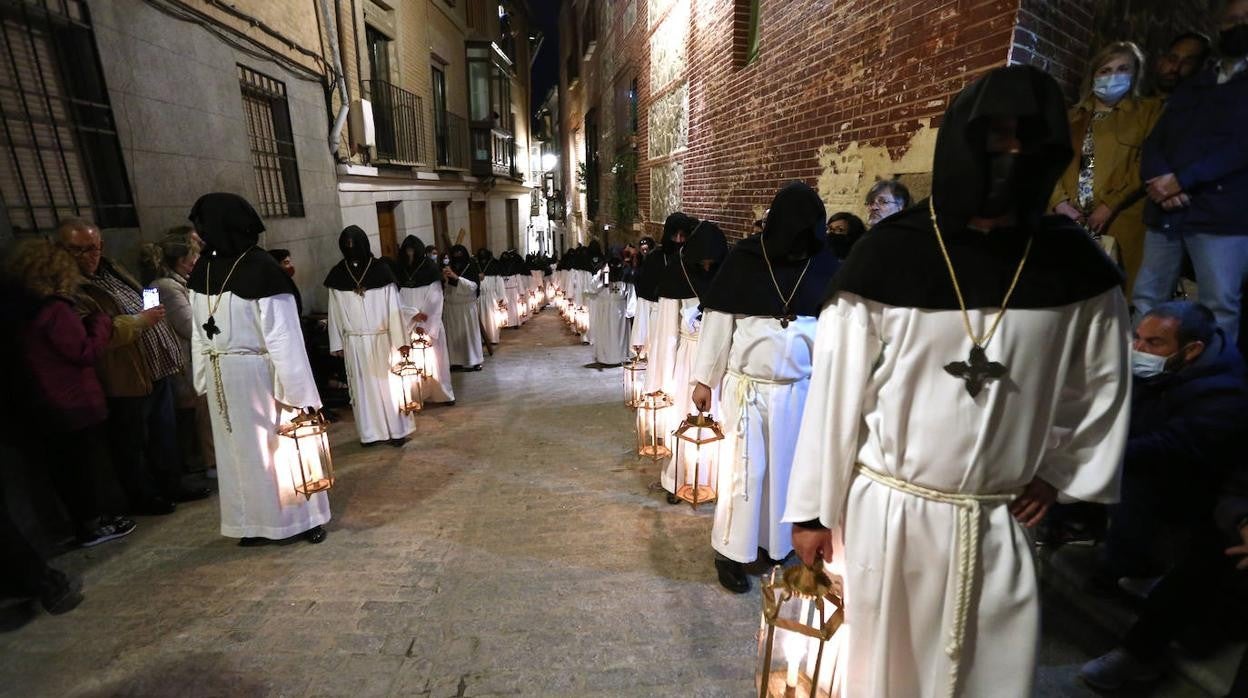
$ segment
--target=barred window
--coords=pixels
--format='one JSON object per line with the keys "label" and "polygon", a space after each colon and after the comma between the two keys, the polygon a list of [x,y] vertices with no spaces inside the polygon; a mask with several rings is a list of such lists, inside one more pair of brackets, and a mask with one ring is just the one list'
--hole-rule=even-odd
{"label": "barred window", "polygon": [[286,90],[284,83],[239,64],[238,68],[249,141],[257,187],[257,200],[259,211],[263,217],[303,217],[305,213],[300,185]]}
{"label": "barred window", "polygon": [[137,227],[137,217],[86,4],[80,0],[0,3],[0,239],[21,232],[49,232],[63,216],[91,217],[100,227]]}

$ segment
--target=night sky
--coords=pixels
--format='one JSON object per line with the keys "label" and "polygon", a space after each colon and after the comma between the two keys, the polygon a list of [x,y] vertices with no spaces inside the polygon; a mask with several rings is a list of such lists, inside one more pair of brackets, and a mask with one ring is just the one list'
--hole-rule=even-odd
{"label": "night sky", "polygon": [[532,71],[532,90],[531,101],[532,109],[536,112],[550,87],[557,85],[559,77],[559,54],[558,17],[561,0],[532,0],[530,6],[533,12],[535,28],[545,36],[545,40],[537,56]]}

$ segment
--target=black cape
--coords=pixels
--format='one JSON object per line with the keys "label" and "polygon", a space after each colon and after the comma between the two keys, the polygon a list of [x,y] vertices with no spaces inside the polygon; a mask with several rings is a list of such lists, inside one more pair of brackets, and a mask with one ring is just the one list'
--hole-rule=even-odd
{"label": "black cape", "polygon": [[324,281],[324,286],[334,290],[345,291],[355,291],[357,286],[366,290],[381,288],[391,284],[397,284],[397,280],[390,265],[373,257],[367,235],[360,227],[352,225],[345,228],[340,234],[339,247],[344,257],[330,271]]}
{"label": "black cape", "polygon": [[398,259],[391,261],[392,270],[400,288],[420,288],[440,281],[442,277],[438,263],[428,258],[425,252],[426,247],[420,239],[413,235],[409,235],[404,240],[400,247]]}
{"label": "black cape", "polygon": [[[940,228],[968,308],[999,308],[1031,236],[1033,246],[1008,307],[1032,309],[1063,306],[1089,299],[1122,284],[1122,273],[1085,231],[1063,216],[1043,216],[1051,191],[1073,156],[1062,90],[1050,76],[1035,68],[1022,65],[996,69],[963,90],[949,106],[938,137],[933,167],[933,198]],[[931,220],[928,199],[881,222],[857,243],[828,288],[827,300],[844,291],[890,306],[955,311],[960,307]],[[1029,178],[1015,191],[1017,225],[986,233],[968,228],[966,223],[981,210],[988,187],[987,123],[994,116],[1016,116]]]}
{"label": "black cape", "polygon": [[[659,285],[659,297],[673,299],[704,298],[717,271],[728,251],[727,238],[717,224],[709,221],[700,221],[688,236],[686,242],[675,255],[676,259],[670,259]],[[702,266],[703,259],[713,261],[709,271]]]}
{"label": "black cape", "polygon": [[[479,284],[481,273],[480,268],[465,246],[458,244],[451,248],[449,265],[456,275],[466,278],[475,284]],[[447,282],[457,286],[457,279]],[[479,285],[477,290],[478,296],[480,292]]]}
{"label": "black cape", "polygon": [[[703,299],[704,308],[733,314],[777,317],[789,315],[817,316],[821,308],[825,291],[839,264],[839,260],[827,245],[825,209],[817,193],[804,183],[795,182],[783,187],[773,200],[763,231],[738,243],[728,255]],[[787,297],[794,294],[787,308],[780,295],[781,291]]]}
{"label": "black cape", "polygon": [[478,266],[484,276],[504,276],[504,271],[503,264],[499,260],[495,259],[492,253],[488,250],[480,250],[476,258]]}
{"label": "black cape", "polygon": [[[246,299],[253,300],[284,294],[297,294],[297,288],[273,257],[257,246],[260,233],[266,230],[260,216],[243,197],[230,193],[211,193],[198,198],[188,217],[206,246],[188,280],[188,288],[199,293],[214,295],[227,291]],[[228,274],[229,283],[224,285]],[[237,267],[230,273],[237,261]]]}

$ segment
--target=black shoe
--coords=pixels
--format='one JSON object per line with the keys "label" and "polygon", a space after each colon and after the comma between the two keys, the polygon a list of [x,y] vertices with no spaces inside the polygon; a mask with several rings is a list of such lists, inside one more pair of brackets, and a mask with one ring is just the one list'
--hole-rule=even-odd
{"label": "black shoe", "polygon": [[140,503],[135,509],[133,513],[140,515],[151,516],[159,516],[171,514],[176,511],[176,505],[173,501],[157,496]]}
{"label": "black shoe", "polygon": [[184,489],[174,494],[171,498],[174,502],[183,503],[205,499],[209,497],[214,493],[211,487],[194,487]]}
{"label": "black shoe", "polygon": [[49,569],[41,583],[40,602],[45,611],[53,615],[59,615],[69,612],[78,606],[83,600],[82,594],[74,588],[67,576],[58,570]]}
{"label": "black shoe", "polygon": [[269,539],[261,537],[244,537],[239,539],[238,544],[239,547],[258,547],[270,544],[272,541]]}
{"label": "black shoe", "polygon": [[478,364],[468,369],[465,370],[473,372],[478,372],[482,370],[483,369],[483,365],[482,364]]}
{"label": "black shoe", "polygon": [[324,541],[327,537],[327,533],[323,527],[319,525],[303,533],[304,538],[311,544],[318,544]]}
{"label": "black shoe", "polygon": [[402,447],[407,441],[407,437],[401,437],[399,438],[391,439],[387,442],[390,446],[398,448]]}
{"label": "black shoe", "polygon": [[666,495],[666,500],[669,505],[676,505],[680,504],[683,500],[675,495],[676,494],[668,493]]}
{"label": "black shoe", "polygon": [[741,563],[727,559],[723,559],[716,557],[715,562],[719,583],[729,591],[739,594],[748,592],[750,588],[749,580]]}
{"label": "black shoe", "polygon": [[120,517],[101,517],[99,524],[94,529],[81,533],[78,537],[78,542],[81,547],[91,547],[129,535],[135,530],[136,524],[132,520]]}
{"label": "black shoe", "polygon": [[371,448],[383,442],[377,441],[372,442],[361,442],[361,448]]}
{"label": "black shoe", "polygon": [[464,372],[465,370],[462,365],[450,365],[450,372]]}

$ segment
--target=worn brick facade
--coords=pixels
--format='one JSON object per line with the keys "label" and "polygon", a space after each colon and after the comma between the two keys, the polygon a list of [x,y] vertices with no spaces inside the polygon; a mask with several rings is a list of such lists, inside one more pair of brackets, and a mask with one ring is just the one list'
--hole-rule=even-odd
{"label": "worn brick facade", "polygon": [[[571,148],[589,110],[610,120],[619,85],[637,78],[639,99],[638,131],[631,139],[618,128],[599,140],[599,158],[608,165],[620,149],[636,147],[639,217],[648,232],[656,232],[673,192],[653,191],[678,183],[677,206],[688,213],[718,221],[730,235],[743,236],[786,180],[799,179],[817,186],[830,212],[844,209],[863,214],[862,197],[875,178],[900,175],[919,196],[925,195],[936,131],[949,98],[981,73],[1011,60],[1044,66],[1070,88],[1077,84],[1094,22],[1086,0],[935,0],[928,2],[866,0],[759,2],[758,55],[747,63],[750,28],[750,0],[637,0],[606,3],[577,0],[566,5],[561,23],[562,66],[561,92],[567,173],[570,183],[587,153]],[[588,222],[576,188],[569,193],[569,217],[578,216],[584,234],[600,234],[604,224],[616,229],[609,204],[614,187],[609,167],[602,167],[600,185],[602,204],[598,218]],[[599,13],[599,44],[611,47],[587,58],[573,28],[583,32],[586,12]],[[579,81],[569,88],[570,60],[578,60]],[[687,103],[687,112],[676,118],[667,114]],[[636,13],[636,23],[624,23],[628,12]],[[611,243],[629,236],[609,235]]]}

